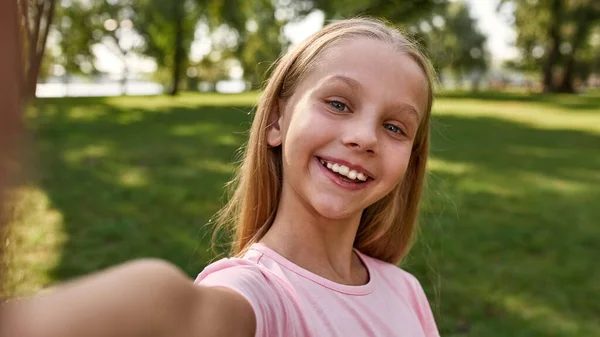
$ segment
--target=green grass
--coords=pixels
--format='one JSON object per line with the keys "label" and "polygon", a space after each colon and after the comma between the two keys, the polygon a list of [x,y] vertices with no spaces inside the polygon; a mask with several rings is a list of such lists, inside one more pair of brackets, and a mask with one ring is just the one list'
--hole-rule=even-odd
{"label": "green grass", "polygon": [[[424,200],[419,241],[402,266],[420,279],[430,298],[443,336],[600,336],[600,132],[600,96],[544,96],[490,93],[473,94],[447,93],[436,99],[432,129],[432,146],[427,192]],[[170,260],[194,277],[213,257],[208,248],[210,229],[205,223],[223,202],[223,186],[235,168],[236,149],[244,142],[256,94],[227,96],[187,94],[177,98],[151,97],[42,99],[27,117],[31,131],[30,181],[14,190],[13,236],[8,246],[13,260],[8,289],[16,294],[27,294],[54,283],[133,258],[153,256]]]}

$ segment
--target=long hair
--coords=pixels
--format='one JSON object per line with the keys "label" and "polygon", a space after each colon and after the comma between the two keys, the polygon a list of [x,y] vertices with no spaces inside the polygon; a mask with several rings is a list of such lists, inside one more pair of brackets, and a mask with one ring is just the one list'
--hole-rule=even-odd
{"label": "long hair", "polygon": [[228,202],[215,216],[217,231],[225,227],[232,229],[231,255],[241,256],[252,243],[259,241],[270,228],[275,218],[282,187],[282,156],[280,147],[269,147],[266,140],[270,114],[276,106],[278,99],[291,96],[299,83],[305,78],[326,48],[345,39],[358,38],[368,38],[388,43],[414,60],[422,70],[427,80],[428,92],[428,101],[415,138],[407,170],[402,181],[387,195],[363,211],[354,246],[366,255],[395,264],[400,262],[412,245],[425,174],[429,145],[429,124],[433,95],[433,74],[429,61],[422,55],[417,46],[398,30],[374,19],[358,18],[334,22],[328,25],[277,60],[257,107],[240,167],[230,184],[232,194]]}

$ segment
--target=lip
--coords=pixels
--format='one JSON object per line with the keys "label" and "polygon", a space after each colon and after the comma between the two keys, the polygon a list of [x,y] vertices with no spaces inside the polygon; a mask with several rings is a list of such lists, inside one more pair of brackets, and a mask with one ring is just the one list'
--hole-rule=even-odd
{"label": "lip", "polygon": [[[332,182],[340,187],[351,191],[355,191],[360,190],[366,187],[374,179],[368,179],[364,182],[360,183],[352,183],[342,180],[339,176],[322,165],[319,160],[319,157],[315,157],[315,163],[322,171]],[[323,159],[325,158],[320,157]]]}
{"label": "lip", "polygon": [[375,178],[375,176],[370,172],[363,167],[359,165],[355,165],[349,162],[342,159],[337,159],[337,158],[322,156],[317,156],[317,158],[320,158],[326,161],[333,162],[347,166],[350,170],[355,170],[362,173],[367,175],[370,179],[367,179],[367,181],[376,179]]}

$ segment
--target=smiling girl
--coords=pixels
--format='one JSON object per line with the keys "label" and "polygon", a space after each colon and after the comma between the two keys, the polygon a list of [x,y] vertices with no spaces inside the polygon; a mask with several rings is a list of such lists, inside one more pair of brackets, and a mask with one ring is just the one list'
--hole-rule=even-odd
{"label": "smiling girl", "polygon": [[[26,325],[26,317],[46,317],[24,336],[94,335],[161,336],[439,336],[428,301],[417,279],[396,266],[411,248],[424,178],[429,144],[429,124],[432,102],[432,78],[429,63],[409,40],[397,30],[373,19],[350,19],[330,24],[278,60],[257,108],[242,165],[234,181],[234,192],[229,202],[216,218],[220,226],[232,226],[235,232],[231,258],[215,262],[200,273],[193,286],[177,271],[167,265],[150,261],[133,263],[70,286],[46,300],[32,301],[28,310],[15,311],[16,331]],[[53,303],[66,303],[65,312],[52,312]]]}
{"label": "smiling girl", "polygon": [[377,21],[365,19],[355,19],[332,23],[278,60],[257,109],[243,163],[236,180],[237,188],[230,202],[220,214],[220,223],[233,225],[236,232],[233,254],[238,257],[216,262],[205,269],[196,280],[197,285],[228,288],[245,299],[249,305],[245,310],[256,331],[256,336],[438,336],[437,330],[424,292],[416,279],[396,266],[409,250],[413,236],[424,176],[429,143],[429,119],[432,102],[432,80],[428,62],[400,32]]}

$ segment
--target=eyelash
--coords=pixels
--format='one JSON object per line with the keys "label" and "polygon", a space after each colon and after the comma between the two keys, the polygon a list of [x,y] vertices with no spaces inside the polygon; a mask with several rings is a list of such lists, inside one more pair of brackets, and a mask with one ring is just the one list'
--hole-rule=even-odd
{"label": "eyelash", "polygon": [[[383,126],[388,130],[392,132],[397,134],[404,135],[405,133],[401,128],[393,124],[387,123]],[[396,131],[392,130],[390,130],[390,126],[391,127],[397,130]]]}

